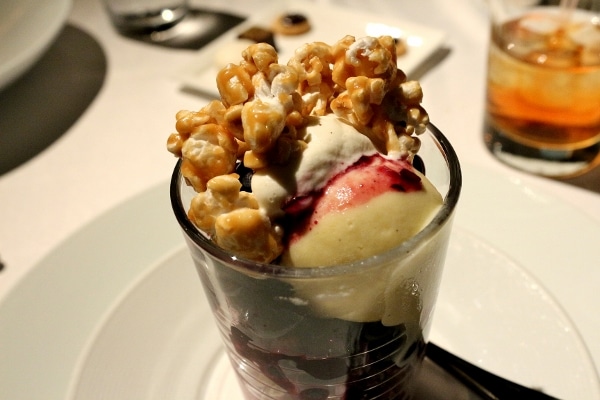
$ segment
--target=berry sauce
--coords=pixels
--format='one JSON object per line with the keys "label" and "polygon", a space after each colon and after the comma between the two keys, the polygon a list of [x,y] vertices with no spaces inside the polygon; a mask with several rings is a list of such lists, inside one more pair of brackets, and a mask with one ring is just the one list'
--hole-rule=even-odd
{"label": "berry sauce", "polygon": [[223,333],[229,337],[232,347],[230,355],[243,385],[247,398],[265,398],[251,393],[249,387],[253,387],[259,393],[264,391],[275,392],[266,398],[298,400],[353,399],[376,399],[386,400],[409,399],[408,388],[417,369],[417,365],[424,355],[424,342],[422,336],[415,337],[415,328],[403,323],[393,326],[384,326],[380,321],[366,322],[357,322],[318,316],[308,306],[288,301],[295,296],[295,289],[289,284],[277,279],[256,279],[229,268],[218,269],[217,280],[221,290],[227,293],[227,303],[221,303],[214,295],[214,290],[206,290],[217,310],[227,308],[227,313],[216,312],[218,322]]}
{"label": "berry sauce", "polygon": [[423,190],[421,179],[415,172],[411,164],[405,160],[396,160],[384,158],[380,155],[362,156],[355,164],[354,164],[331,179],[324,188],[305,194],[296,196],[289,200],[283,208],[286,214],[286,231],[290,233],[288,240],[292,241],[302,236],[314,225],[318,225],[320,216],[360,206],[378,196],[391,191],[408,193]]}
{"label": "berry sauce", "polygon": [[[238,327],[231,327],[230,338],[238,356],[252,367],[243,369],[251,374],[254,368],[285,392],[290,400],[353,399],[409,399],[410,395],[406,391],[415,370],[414,363],[422,357],[425,343],[421,340],[408,345],[405,324],[387,327],[378,322],[359,323],[333,319],[314,319],[307,316],[304,321],[286,335],[275,342],[270,341],[269,350],[261,347],[262,338],[257,339],[255,330],[248,336]],[[315,356],[311,356],[315,349],[299,352],[300,348],[307,348],[329,342],[334,351],[344,347],[344,352],[333,357]],[[255,372],[252,379],[261,381]]]}
{"label": "berry sauce", "polygon": [[[241,379],[247,383],[243,386],[248,398],[256,397],[247,387],[256,387],[257,393],[269,387],[279,394],[272,397],[296,400],[410,399],[407,389],[424,354],[425,344],[422,337],[415,338],[406,325],[384,326],[380,321],[357,322],[315,316],[307,306],[295,304],[288,300],[296,295],[290,285],[275,279],[253,279],[241,273],[225,268],[219,269],[218,280],[227,293],[229,314],[238,316],[234,322],[219,318],[223,331],[228,334],[234,350],[232,358]],[[292,198],[284,207],[287,217],[284,225],[295,235],[299,235],[318,222],[318,216],[363,205],[371,199],[390,191],[407,193],[423,190],[421,179],[408,161],[388,159],[378,155],[364,157],[341,173],[332,178],[325,188]],[[250,191],[251,170],[239,164],[237,170],[244,190]],[[220,301],[214,298],[215,308]]]}

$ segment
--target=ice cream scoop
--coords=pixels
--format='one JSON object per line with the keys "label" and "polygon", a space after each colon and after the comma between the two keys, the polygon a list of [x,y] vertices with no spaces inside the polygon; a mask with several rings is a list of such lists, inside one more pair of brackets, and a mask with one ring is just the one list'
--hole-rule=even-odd
{"label": "ice cream scoop", "polygon": [[346,170],[333,178],[326,188],[311,195],[311,203],[307,208],[298,210],[300,215],[305,214],[288,229],[289,233],[288,244],[282,256],[282,264],[304,267],[336,265],[366,258],[383,252],[397,246],[423,229],[436,213],[442,203],[441,196],[428,180],[405,161],[385,158],[379,155],[362,158]]}
{"label": "ice cream scoop", "polygon": [[408,161],[397,154],[381,155],[369,139],[347,122],[331,114],[319,118],[306,128],[307,148],[284,166],[278,165],[271,166],[253,175],[251,187],[260,207],[270,218],[283,218],[287,236],[281,264],[303,267],[334,265],[362,259],[392,248],[416,234],[427,224],[442,204],[442,197],[425,176],[415,169]]}

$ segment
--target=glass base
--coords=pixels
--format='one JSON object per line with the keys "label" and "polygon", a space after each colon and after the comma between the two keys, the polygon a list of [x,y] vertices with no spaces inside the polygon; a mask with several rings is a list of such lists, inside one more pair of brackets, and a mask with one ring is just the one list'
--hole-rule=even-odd
{"label": "glass base", "polygon": [[197,400],[244,400],[244,398],[235,373],[227,356],[223,350],[221,350],[212,368],[208,370],[203,380],[203,384]]}
{"label": "glass base", "polygon": [[[475,399],[476,395],[464,386],[456,381],[447,371],[443,370],[426,358],[420,372],[416,378],[414,400],[445,400],[449,398],[470,399]],[[201,383],[196,398],[198,400],[245,400],[235,372],[225,352],[222,348],[213,359],[212,367],[203,374]]]}
{"label": "glass base", "polygon": [[484,127],[484,141],[487,147],[495,157],[504,163],[520,170],[537,175],[555,178],[567,178],[580,175],[588,171],[600,163],[600,142],[585,148],[570,150],[535,148],[515,141],[500,131],[487,124]]}
{"label": "glass base", "polygon": [[158,28],[154,25],[138,25],[138,29],[124,28],[121,24],[120,20],[113,20],[113,24],[116,26],[119,33],[128,38],[153,45],[157,45],[170,48],[198,50],[210,43],[223,34],[244,21],[244,18],[232,14],[205,9],[192,8],[188,10],[176,24],[171,21],[158,21]]}
{"label": "glass base", "polygon": [[147,34],[158,31],[162,31],[171,28],[183,19],[186,15],[188,11],[187,6],[180,6],[167,9],[160,9],[155,11],[151,11],[139,13],[132,13],[120,14],[115,12],[111,12],[111,18],[116,28],[123,34]]}

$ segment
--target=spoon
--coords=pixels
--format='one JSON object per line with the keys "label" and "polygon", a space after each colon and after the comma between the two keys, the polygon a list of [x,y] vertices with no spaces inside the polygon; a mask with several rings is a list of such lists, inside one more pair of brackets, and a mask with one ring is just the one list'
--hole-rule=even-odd
{"label": "spoon", "polygon": [[538,390],[523,386],[493,374],[478,367],[456,356],[441,348],[433,343],[429,342],[426,348],[426,357],[443,369],[466,386],[483,399],[488,400],[523,399],[534,400],[547,400],[551,399],[558,400],[557,398],[550,396]]}

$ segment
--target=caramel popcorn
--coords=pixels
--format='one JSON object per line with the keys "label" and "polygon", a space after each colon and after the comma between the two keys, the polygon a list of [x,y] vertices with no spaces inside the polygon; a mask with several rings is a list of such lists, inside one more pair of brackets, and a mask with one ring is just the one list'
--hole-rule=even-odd
{"label": "caramel popcorn", "polygon": [[239,162],[256,171],[271,165],[282,165],[306,147],[304,129],[312,118],[331,113],[347,121],[371,140],[381,153],[397,152],[409,160],[418,151],[420,140],[415,136],[424,132],[429,119],[421,104],[423,94],[417,81],[408,81],[406,76],[396,65],[396,43],[390,36],[368,37],[357,40],[352,36],[347,36],[332,45],[320,42],[309,43],[299,47],[287,64],[279,64],[277,51],[267,43],[253,44],[243,51],[240,64],[229,64],[218,73],[216,80],[221,99],[213,101],[198,111],[180,111],[176,116],[176,133],[171,134],[167,142],[167,149],[182,160],[181,172],[186,181],[198,193],[190,205],[189,218],[221,247],[239,256],[262,262],[271,262],[282,253],[282,227],[261,212],[252,194],[242,191],[235,169]]}

